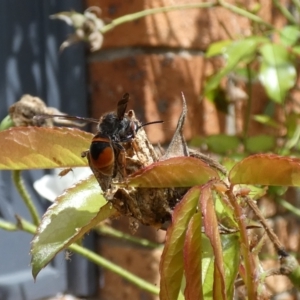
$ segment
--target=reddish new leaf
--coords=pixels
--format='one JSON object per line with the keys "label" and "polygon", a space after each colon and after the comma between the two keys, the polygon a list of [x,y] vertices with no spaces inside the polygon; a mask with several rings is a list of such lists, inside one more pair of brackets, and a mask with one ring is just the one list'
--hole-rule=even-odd
{"label": "reddish new leaf", "polygon": [[77,129],[71,128],[65,128],[23,127],[13,127],[13,128],[0,132],[0,138],[2,145],[0,148],[0,169],[11,170],[38,169],[46,169],[48,168],[86,166],[88,164],[86,159],[81,158],[81,152],[82,152],[89,148],[93,135]]}
{"label": "reddish new leaf", "polygon": [[191,157],[175,157],[154,163],[149,166],[138,171],[129,177],[127,183],[129,186],[146,188],[147,187],[157,188],[176,187],[189,187],[203,184],[213,178],[220,178],[217,172],[201,160]]}
{"label": "reddish new leaf", "polygon": [[201,190],[201,194],[199,204],[201,207],[203,218],[204,231],[211,243],[215,257],[214,266],[214,282],[213,291],[214,299],[227,299],[226,295],[225,276],[223,260],[223,256],[221,240],[220,234],[218,228],[218,222],[214,206],[211,187],[210,185],[204,185]]}
{"label": "reddish new leaf", "polygon": [[186,300],[203,299],[202,276],[202,217],[200,211],[194,215],[190,221],[186,234],[185,242],[184,247],[184,264],[186,283],[186,287],[184,293]]}
{"label": "reddish new leaf", "polygon": [[273,154],[258,154],[247,157],[235,165],[230,172],[229,177],[230,182],[234,184],[252,184],[269,185],[292,186],[300,186],[300,159],[280,156]]}
{"label": "reddish new leaf", "polygon": [[183,276],[183,250],[185,235],[189,221],[196,211],[197,203],[199,201],[200,189],[199,187],[195,187],[190,189],[174,210],[172,217],[172,223],[167,230],[166,243],[162,254],[160,266],[160,273],[161,277],[160,286],[160,300],[172,300],[177,299],[179,292]]}

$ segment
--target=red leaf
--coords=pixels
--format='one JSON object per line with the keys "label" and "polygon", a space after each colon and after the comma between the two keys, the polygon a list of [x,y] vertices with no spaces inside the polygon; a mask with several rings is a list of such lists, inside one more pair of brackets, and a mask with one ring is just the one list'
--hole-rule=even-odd
{"label": "red leaf", "polygon": [[212,193],[210,185],[206,185],[202,187],[201,192],[199,204],[201,208],[205,233],[209,239],[212,246],[215,257],[214,265],[214,284],[213,291],[214,299],[226,299],[225,272],[224,273],[223,257],[221,239],[220,234],[218,228],[218,223],[213,200]]}
{"label": "red leaf", "polygon": [[300,159],[280,156],[273,154],[258,154],[247,157],[235,165],[230,172],[229,177],[230,182],[234,184],[252,184],[269,185],[292,186],[300,186]]}
{"label": "red leaf", "polygon": [[202,217],[200,211],[194,215],[190,221],[186,234],[185,242],[184,247],[184,265],[186,281],[186,287],[184,293],[186,300],[203,299],[202,276],[202,227]]}
{"label": "red leaf", "polygon": [[200,189],[199,187],[195,187],[190,189],[181,201],[175,208],[172,217],[172,223],[167,230],[166,243],[162,254],[160,266],[160,273],[161,277],[160,286],[160,300],[172,300],[177,299],[179,292],[183,275],[183,248],[185,235],[189,221],[196,211],[197,202],[199,201]]}
{"label": "red leaf", "polygon": [[0,139],[2,142],[3,147],[0,147],[0,169],[11,170],[35,169],[65,167],[85,166],[88,164],[86,159],[81,158],[81,152],[89,148],[93,135],[77,129],[69,128],[22,127],[14,127],[10,129],[0,132]]}
{"label": "red leaf", "polygon": [[145,168],[138,171],[129,177],[127,182],[129,186],[146,188],[147,187],[157,188],[178,187],[190,187],[203,184],[213,178],[220,178],[217,172],[209,166],[200,160],[192,157],[175,157],[162,161],[156,162]]}

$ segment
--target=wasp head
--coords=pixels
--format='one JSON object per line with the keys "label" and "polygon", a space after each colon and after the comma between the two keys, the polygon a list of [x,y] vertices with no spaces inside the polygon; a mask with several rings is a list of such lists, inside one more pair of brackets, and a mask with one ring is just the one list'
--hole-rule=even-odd
{"label": "wasp head", "polygon": [[128,142],[132,140],[135,136],[138,129],[140,128],[139,123],[135,119],[133,111],[129,111],[126,115],[127,104],[129,99],[129,95],[130,94],[126,93],[118,103],[117,112],[112,112],[105,115],[100,119],[99,128],[98,127],[99,133],[108,138],[113,142],[117,143]]}

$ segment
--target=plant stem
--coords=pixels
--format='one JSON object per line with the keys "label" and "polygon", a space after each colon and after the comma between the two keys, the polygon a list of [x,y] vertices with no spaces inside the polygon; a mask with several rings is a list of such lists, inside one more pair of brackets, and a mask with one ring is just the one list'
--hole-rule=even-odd
{"label": "plant stem", "polygon": [[291,213],[298,217],[300,217],[300,209],[291,204],[285,200],[280,198],[276,198],[275,201],[280,205],[286,209]]}
{"label": "plant stem", "polygon": [[269,238],[272,242],[279,255],[288,255],[285,250],[283,245],[280,241],[277,236],[272,229],[267,223],[261,212],[257,206],[254,201],[252,201],[249,197],[245,197],[246,202],[258,218],[266,232]]}
{"label": "plant stem", "polygon": [[29,194],[28,193],[21,177],[21,171],[19,170],[13,170],[12,173],[13,180],[18,191],[20,195],[28,209],[32,218],[33,223],[34,223],[37,227],[40,221],[38,213]]}
{"label": "plant stem", "polygon": [[291,23],[295,25],[299,25],[298,23],[293,16],[284,5],[283,5],[277,0],[273,0],[274,5],[275,5],[286,19]]}
{"label": "plant stem", "polygon": [[230,201],[232,206],[234,207],[235,217],[239,227],[240,233],[241,253],[243,257],[246,275],[246,280],[245,284],[247,289],[248,299],[257,299],[257,283],[255,273],[255,269],[254,265],[253,256],[250,251],[248,238],[246,226],[245,222],[245,218],[236,197],[234,195],[232,190],[233,186],[232,185],[226,193]]}
{"label": "plant stem", "polygon": [[131,235],[124,233],[109,226],[101,224],[95,228],[99,234],[103,235],[107,235],[127,241],[145,247],[156,249],[157,248],[159,248],[163,245],[156,243],[152,242],[146,239],[138,238],[134,237]]}
{"label": "plant stem", "polygon": [[91,251],[87,249],[76,244],[72,244],[72,245],[68,247],[68,249],[82,255],[83,256],[100,266],[112,271],[117,274],[121,276],[142,289],[147,291],[153,294],[158,295],[159,293],[159,289],[156,285],[151,284],[135,275],[131,273],[117,265],[111,262]]}
{"label": "plant stem", "polygon": [[251,112],[252,104],[252,78],[250,66],[251,65],[247,64],[247,89],[248,99],[246,108],[245,113],[245,120],[243,132],[243,140],[244,144],[245,144],[248,134],[249,127],[250,123]]}
{"label": "plant stem", "polygon": [[[68,249],[81,255],[100,266],[109,270],[121,276],[140,288],[151,293],[155,295],[159,295],[159,288],[156,286],[144,280],[128,271],[113,263],[109,261],[95,253],[83,247],[76,244],[73,244],[68,247]],[[17,225],[0,219],[0,228],[10,230],[16,231],[21,229],[22,230],[35,235],[37,227],[31,223],[25,220],[20,217],[17,217],[18,223]]]}
{"label": "plant stem", "polygon": [[274,30],[274,27],[270,23],[266,22],[258,16],[238,7],[228,3],[222,0],[218,0],[217,2],[211,2],[188,4],[178,5],[162,7],[153,8],[130,14],[120,17],[114,20],[110,23],[104,26],[100,31],[103,35],[104,34],[109,31],[122,24],[129,22],[154,14],[168,12],[177,10],[206,8],[210,8],[220,6],[225,8],[237,14],[245,17],[255,22],[263,25],[270,29]]}
{"label": "plant stem", "polygon": [[300,1],[298,0],[292,0],[293,4],[297,7],[298,10],[300,10]]}
{"label": "plant stem", "polygon": [[203,8],[209,8],[213,7],[217,5],[216,2],[206,2],[204,3],[186,4],[180,5],[168,6],[164,7],[160,7],[149,9],[134,13],[125,15],[114,20],[110,23],[105,26],[100,30],[103,34],[124,23],[131,22],[138,19],[154,14],[168,12],[177,10]]}
{"label": "plant stem", "polygon": [[226,2],[222,0],[219,0],[217,1],[219,5],[237,14],[247,18],[257,23],[261,24],[265,26],[269,29],[275,29],[270,23],[266,22],[258,16],[247,11],[231,4]]}
{"label": "plant stem", "polygon": [[0,219],[0,228],[5,230],[8,231],[14,231],[18,230],[18,229],[16,225],[1,218]]}

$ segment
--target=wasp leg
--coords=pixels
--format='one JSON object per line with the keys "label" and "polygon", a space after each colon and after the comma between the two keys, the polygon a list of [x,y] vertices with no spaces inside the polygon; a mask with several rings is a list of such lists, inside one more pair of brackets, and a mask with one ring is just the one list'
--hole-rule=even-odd
{"label": "wasp leg", "polygon": [[85,150],[87,151],[84,151],[81,153],[81,157],[84,158],[84,157],[88,157],[89,150]]}

